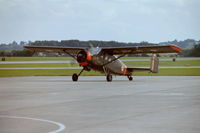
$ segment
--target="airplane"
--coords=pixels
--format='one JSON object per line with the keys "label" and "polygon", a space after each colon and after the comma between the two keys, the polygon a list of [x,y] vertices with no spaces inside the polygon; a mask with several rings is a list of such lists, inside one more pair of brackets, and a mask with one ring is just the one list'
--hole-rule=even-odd
{"label": "airplane", "polygon": [[[69,55],[74,58],[83,69],[81,70],[79,74],[74,73],[72,76],[72,80],[74,81],[78,81],[79,76],[81,75],[83,71],[89,71],[93,70],[98,71],[105,74],[106,76],[106,80],[109,82],[113,81],[112,80],[112,75],[120,75],[127,76],[128,80],[130,81],[134,80],[132,76],[135,71],[148,71],[153,73],[157,73],[158,72],[158,68],[159,60],[156,54],[169,53],[178,53],[183,52],[181,48],[175,45],[165,45],[161,46],[141,46],[119,47],[92,47],[94,46],[86,47],[76,47],[54,46],[25,46],[23,47],[27,49],[34,52],[43,52],[64,53]],[[141,54],[145,54],[153,54],[151,61],[150,68],[146,68],[128,67],[119,59],[127,55]]]}

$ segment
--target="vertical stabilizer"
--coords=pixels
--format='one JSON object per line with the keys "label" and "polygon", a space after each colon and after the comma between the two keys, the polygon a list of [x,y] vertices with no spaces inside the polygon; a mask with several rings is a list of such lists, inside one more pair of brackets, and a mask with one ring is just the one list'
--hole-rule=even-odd
{"label": "vertical stabilizer", "polygon": [[152,58],[151,59],[151,63],[150,68],[152,73],[158,73],[158,72],[159,58],[155,55],[157,54],[153,54]]}

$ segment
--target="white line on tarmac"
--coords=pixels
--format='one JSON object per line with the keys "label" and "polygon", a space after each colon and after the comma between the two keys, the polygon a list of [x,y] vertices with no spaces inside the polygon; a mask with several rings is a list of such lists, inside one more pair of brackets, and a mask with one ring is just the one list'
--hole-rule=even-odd
{"label": "white line on tarmac", "polygon": [[65,125],[64,125],[61,123],[53,121],[42,119],[34,118],[26,117],[12,116],[4,115],[0,115],[0,118],[7,118],[18,119],[22,119],[31,120],[45,122],[53,124],[58,126],[60,128],[58,129],[57,130],[48,132],[49,133],[58,133],[62,131],[66,128]]}

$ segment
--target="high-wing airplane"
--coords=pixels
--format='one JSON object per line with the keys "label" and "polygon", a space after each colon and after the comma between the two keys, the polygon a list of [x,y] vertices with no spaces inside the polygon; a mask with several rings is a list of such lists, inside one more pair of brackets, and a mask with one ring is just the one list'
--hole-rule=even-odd
{"label": "high-wing airplane", "polygon": [[[79,74],[74,73],[72,76],[72,80],[74,81],[78,81],[78,78],[84,70],[87,71],[93,70],[98,71],[105,74],[108,82],[112,82],[112,75],[122,75],[127,76],[130,81],[134,80],[133,79],[132,76],[134,71],[149,71],[154,73],[158,72],[158,65],[159,61],[155,54],[160,53],[177,53],[182,52],[182,49],[177,46],[173,45],[167,45],[165,46],[143,46],[121,47],[106,47],[102,48],[98,47],[73,47],[51,46],[24,46],[24,48],[28,49],[34,52],[48,52],[61,53],[65,53],[73,57],[79,64],[79,65],[83,67]],[[137,68],[127,67],[123,62],[118,59],[125,56],[125,55],[132,54],[142,54],[144,53],[149,54],[153,54],[151,61],[151,63],[150,68]]]}

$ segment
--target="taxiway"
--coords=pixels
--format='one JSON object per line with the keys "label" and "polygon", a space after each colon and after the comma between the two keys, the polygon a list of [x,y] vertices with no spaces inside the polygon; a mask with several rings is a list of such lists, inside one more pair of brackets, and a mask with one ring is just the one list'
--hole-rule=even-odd
{"label": "taxiway", "polygon": [[60,77],[18,77],[0,78],[0,133],[43,133],[47,132],[56,133],[125,133],[193,133],[199,133],[200,129],[200,76],[171,76],[136,76],[132,82],[128,81],[126,77],[117,77],[113,79],[113,82],[106,82],[105,77],[100,76],[80,77],[78,82],[72,82],[70,77],[58,76]]}

